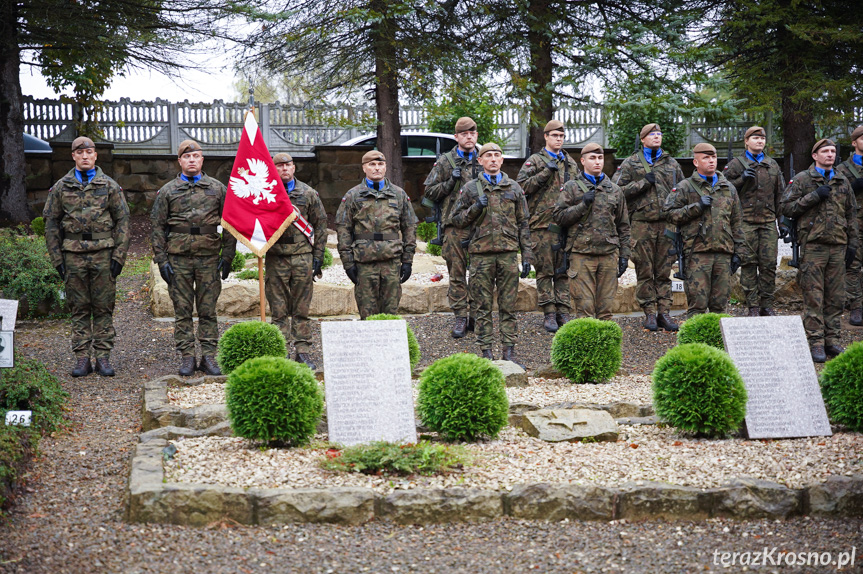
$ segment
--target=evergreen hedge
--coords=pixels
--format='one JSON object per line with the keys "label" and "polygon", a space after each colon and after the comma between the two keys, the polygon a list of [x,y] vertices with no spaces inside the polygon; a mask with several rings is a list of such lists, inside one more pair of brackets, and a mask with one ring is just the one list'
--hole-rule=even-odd
{"label": "evergreen hedge", "polygon": [[592,318],[573,319],[558,329],[553,339],[551,349],[551,359],[553,366],[574,383],[603,382],[614,376],[620,368],[622,357],[622,331],[619,325],[612,321],[603,321]]}

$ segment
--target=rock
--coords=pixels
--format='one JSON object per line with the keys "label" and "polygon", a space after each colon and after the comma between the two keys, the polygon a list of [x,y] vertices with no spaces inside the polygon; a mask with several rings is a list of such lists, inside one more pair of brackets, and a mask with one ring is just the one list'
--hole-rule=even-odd
{"label": "rock", "polygon": [[254,508],[252,497],[248,496],[244,489],[214,485],[169,483],[163,484],[154,484],[130,484],[129,497],[128,519],[133,522],[154,522],[193,526],[204,526],[219,521],[227,519],[243,524],[253,524]]}
{"label": "rock", "polygon": [[423,284],[409,282],[402,285],[402,293],[399,304],[398,312],[401,314],[424,314],[429,312],[429,298],[427,290]]}
{"label": "rock", "polygon": [[539,410],[540,406],[529,403],[521,403],[517,402],[515,403],[510,403],[509,407],[508,424],[513,427],[522,428],[523,424],[523,414],[530,411]]}
{"label": "rock", "polygon": [[648,416],[646,417],[635,417],[615,418],[615,422],[619,425],[633,426],[644,425],[654,425],[659,422],[658,417],[654,416]]}
{"label": "rock", "polygon": [[375,494],[370,489],[355,487],[338,487],[340,488],[317,489],[310,488],[300,489],[250,489],[249,493],[257,499],[258,523],[263,525],[280,524],[294,522],[350,524],[362,524],[374,518]]}
{"label": "rock", "polygon": [[738,478],[731,481],[728,485],[717,489],[713,515],[741,519],[774,518],[785,518],[802,512],[802,493],[779,484],[764,480],[748,478]]}
{"label": "rock", "polygon": [[521,519],[536,519],[558,521],[565,519],[582,520],[610,520],[615,518],[615,490],[591,485],[533,483],[516,485],[508,494],[504,495],[504,502],[506,513],[514,518]]}
{"label": "rock", "polygon": [[350,304],[354,301],[353,290],[353,286],[331,284],[316,282],[314,288],[310,311],[310,316],[328,316],[343,315],[349,313]]}
{"label": "rock", "polygon": [[449,285],[448,281],[443,281],[439,282],[433,283],[426,288],[429,295],[430,308],[430,312],[445,313],[451,312],[447,295]]}
{"label": "rock", "polygon": [[612,310],[613,313],[631,313],[639,310],[640,308],[635,297],[636,285],[619,285],[615,293]]}
{"label": "rock", "polygon": [[[260,317],[260,289],[257,281],[241,281],[234,283],[223,283],[221,292],[217,304],[217,314],[221,316],[240,317]],[[265,309],[269,306],[265,305]]]}
{"label": "rock", "polygon": [[603,405],[601,405],[601,408],[610,414],[612,418],[638,417],[641,416],[641,405],[627,402],[616,402]]}
{"label": "rock", "polygon": [[553,379],[567,378],[550,363],[548,363],[541,366],[534,370],[532,376],[536,378]]}
{"label": "rock", "polygon": [[511,361],[500,360],[496,360],[492,363],[501,370],[505,378],[505,383],[506,387],[528,387],[528,380],[526,372],[522,367]]}
{"label": "rock", "polygon": [[522,422],[522,428],[530,435],[548,442],[579,442],[586,439],[590,440],[615,442],[618,438],[618,427],[609,413],[604,411],[584,409],[544,409],[525,413]]}
{"label": "rock", "polygon": [[649,481],[642,484],[628,483],[623,486],[618,497],[618,512],[617,517],[632,520],[653,519],[673,519],[696,520],[707,519],[710,515],[712,498],[710,493],[698,488],[681,486]]}
{"label": "rock", "polygon": [[199,406],[189,409],[184,409],[183,414],[185,415],[184,426],[192,429],[199,430],[206,429],[227,421],[228,419],[226,404],[208,404]]}
{"label": "rock", "polygon": [[523,280],[519,280],[518,292],[515,310],[517,312],[529,312],[536,311],[538,307],[538,297],[535,285],[532,285]]}
{"label": "rock", "polygon": [[847,477],[834,476],[828,478],[824,483],[813,486],[808,489],[808,500],[809,514],[823,516],[839,516],[858,517],[863,516],[863,476]]}
{"label": "rock", "polygon": [[434,263],[430,257],[415,257],[412,266],[412,273],[417,274],[421,273],[426,274],[433,274],[438,272],[436,265]]}
{"label": "rock", "polygon": [[401,524],[420,524],[477,521],[489,520],[503,516],[503,506],[501,495],[494,491],[460,488],[422,489],[396,490],[380,500],[376,514],[380,518],[389,519]]}

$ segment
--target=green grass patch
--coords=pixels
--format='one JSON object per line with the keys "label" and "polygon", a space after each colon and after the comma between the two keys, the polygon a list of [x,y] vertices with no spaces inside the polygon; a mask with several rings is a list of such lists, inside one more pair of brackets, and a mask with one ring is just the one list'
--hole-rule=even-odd
{"label": "green grass patch", "polygon": [[137,257],[127,258],[126,262],[121,273],[120,277],[131,277],[148,274],[152,260],[152,256],[147,255]]}
{"label": "green grass patch", "polygon": [[235,277],[240,280],[258,280],[258,273],[257,269],[245,269],[235,274]]}
{"label": "green grass patch", "polygon": [[466,458],[464,449],[456,445],[448,445],[423,441],[405,444],[380,441],[345,448],[344,450],[330,449],[320,464],[323,469],[340,472],[356,472],[373,475],[382,474],[403,476],[416,474],[425,475],[443,474],[463,468]]}

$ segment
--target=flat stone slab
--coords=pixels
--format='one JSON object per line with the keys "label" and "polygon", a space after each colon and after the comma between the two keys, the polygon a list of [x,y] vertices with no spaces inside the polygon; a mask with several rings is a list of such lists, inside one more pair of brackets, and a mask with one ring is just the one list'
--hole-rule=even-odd
{"label": "flat stone slab", "polygon": [[618,440],[619,433],[618,426],[610,414],[604,410],[581,409],[542,409],[525,413],[522,419],[522,427],[527,434],[548,442],[580,442],[584,440],[607,441],[614,442]]}
{"label": "flat stone slab", "polygon": [[525,387],[529,386],[527,374],[525,370],[517,364],[511,361],[501,360],[496,360],[492,363],[501,370],[505,379],[505,387]]}

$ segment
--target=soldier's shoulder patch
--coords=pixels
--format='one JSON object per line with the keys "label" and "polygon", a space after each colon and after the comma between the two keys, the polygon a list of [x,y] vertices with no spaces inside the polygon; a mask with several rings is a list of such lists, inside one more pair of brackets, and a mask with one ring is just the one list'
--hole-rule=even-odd
{"label": "soldier's shoulder patch", "polygon": [[526,161],[524,165],[529,167],[530,166],[532,165],[532,162],[528,161]]}

